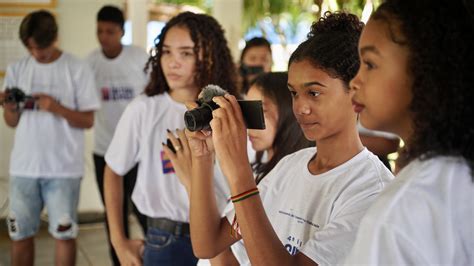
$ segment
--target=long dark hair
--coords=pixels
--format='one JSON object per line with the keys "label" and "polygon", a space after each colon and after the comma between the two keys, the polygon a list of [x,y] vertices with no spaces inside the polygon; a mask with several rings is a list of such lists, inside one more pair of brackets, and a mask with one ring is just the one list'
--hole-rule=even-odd
{"label": "long dark hair", "polygon": [[225,89],[231,94],[236,95],[236,72],[232,57],[225,38],[223,29],[220,25],[213,17],[203,14],[197,14],[189,12],[184,12],[172,18],[165,26],[155,41],[155,46],[152,50],[152,55],[146,64],[145,71],[151,68],[150,81],[145,89],[145,95],[152,96],[166,92],[170,90],[163,73],[160,61],[162,53],[163,43],[169,29],[173,27],[184,27],[189,30],[191,38],[194,43],[194,54],[196,57],[196,71],[195,82],[197,86],[201,88],[209,84],[215,84]]}
{"label": "long dark hair", "polygon": [[270,99],[278,108],[278,120],[277,124],[276,135],[272,145],[273,151],[273,155],[268,162],[262,162],[263,151],[256,152],[256,160],[252,163],[252,167],[256,175],[256,183],[260,182],[274,167],[281,159],[287,155],[307,147],[314,146],[314,144],[307,140],[304,135],[292,112],[292,99],[291,94],[287,87],[288,74],[285,72],[275,72],[271,73],[265,73],[260,75],[253,81],[252,85],[258,88],[266,98]]}
{"label": "long dark hair", "polygon": [[[404,160],[408,162],[416,158],[427,159],[437,156],[463,156],[471,168],[471,175],[474,168],[474,128],[472,123],[474,115],[474,54],[473,49],[474,41],[471,37],[474,31],[474,20],[472,4],[467,1],[457,0],[447,2],[441,1],[416,1],[388,0],[383,3],[373,15],[371,19],[387,21],[392,41],[397,44],[407,46],[409,50],[408,71],[413,76],[412,97],[410,107],[413,123],[413,133],[409,140],[403,154]],[[393,27],[400,28],[396,32]]]}

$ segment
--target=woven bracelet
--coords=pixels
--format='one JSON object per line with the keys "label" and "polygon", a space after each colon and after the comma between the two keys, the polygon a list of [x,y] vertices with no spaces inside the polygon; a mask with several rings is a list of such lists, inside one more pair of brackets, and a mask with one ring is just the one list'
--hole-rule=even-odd
{"label": "woven bracelet", "polygon": [[231,201],[234,203],[241,201],[255,195],[259,194],[258,188],[254,188],[239,194],[231,197]]}

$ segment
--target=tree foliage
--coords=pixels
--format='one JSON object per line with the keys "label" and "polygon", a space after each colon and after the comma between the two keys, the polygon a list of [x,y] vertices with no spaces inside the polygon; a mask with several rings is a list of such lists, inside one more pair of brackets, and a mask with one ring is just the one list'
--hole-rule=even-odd
{"label": "tree foliage", "polygon": [[[286,42],[286,38],[282,28],[282,23],[289,27],[292,33],[296,34],[297,28],[300,22],[304,21],[311,22],[319,18],[326,9],[330,11],[345,10],[355,14],[360,17],[364,8],[368,4],[378,6],[381,0],[243,0],[244,5],[244,9],[242,21],[242,30],[246,32],[253,27],[259,27],[265,36],[266,35],[265,28],[261,25],[263,21],[270,21],[275,31],[279,36],[284,45]],[[212,8],[212,4],[213,0],[154,0],[155,3],[166,3],[178,5],[193,5],[205,10],[209,13]]]}

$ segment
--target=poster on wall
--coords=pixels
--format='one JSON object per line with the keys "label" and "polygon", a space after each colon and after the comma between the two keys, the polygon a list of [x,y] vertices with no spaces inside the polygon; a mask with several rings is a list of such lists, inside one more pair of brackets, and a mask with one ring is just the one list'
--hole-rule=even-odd
{"label": "poster on wall", "polygon": [[19,38],[19,27],[23,18],[27,14],[4,14],[0,13],[0,79],[4,77],[6,69],[9,64],[14,62],[27,55],[28,53],[26,49]]}
{"label": "poster on wall", "polygon": [[40,7],[47,8],[51,8],[56,6],[56,1],[58,0],[0,0],[0,7],[30,7],[35,8]]}

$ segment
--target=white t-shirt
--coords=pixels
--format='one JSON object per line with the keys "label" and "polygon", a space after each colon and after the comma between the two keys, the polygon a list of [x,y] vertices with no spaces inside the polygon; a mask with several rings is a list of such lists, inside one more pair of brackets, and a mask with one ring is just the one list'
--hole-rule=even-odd
{"label": "white t-shirt", "polygon": [[[166,218],[176,221],[189,222],[189,199],[186,191],[176,175],[170,161],[163,152],[162,143],[166,143],[167,135],[167,130],[183,129],[185,125],[184,121],[185,105],[174,101],[167,93],[149,97],[143,94],[138,96],[128,105],[119,121],[111,143],[106,153],[105,158],[108,166],[116,173],[123,176],[138,162],[139,165],[136,184],[131,198],[141,213],[154,218]],[[225,180],[216,168],[214,173],[217,202],[222,202],[226,196],[221,188],[226,187]]]}
{"label": "white t-shirt", "polygon": [[438,157],[424,161],[415,160],[406,166],[389,186],[379,196],[362,220],[356,241],[346,263],[352,265],[356,264],[373,265],[474,265],[474,186],[468,165],[463,159],[452,157]]}
{"label": "white t-shirt", "polygon": [[117,57],[110,59],[105,56],[100,48],[94,51],[87,57],[87,61],[95,73],[96,89],[100,99],[102,100],[101,109],[95,113],[94,134],[94,153],[103,156],[107,150],[120,117],[128,103],[139,94],[143,91],[147,83],[147,76],[144,71],[144,67],[147,61],[149,56],[143,49],[133,46],[123,46],[121,52]]}
{"label": "white t-shirt", "polygon": [[[16,130],[14,144],[10,162],[10,175],[35,178],[78,178],[83,175],[84,161],[84,129],[71,127],[65,118],[49,112],[31,109],[25,109],[22,113]],[[61,105],[76,111],[91,111],[100,108],[100,103],[96,93],[93,74],[88,65],[70,54],[63,52],[59,58],[52,63],[44,64],[37,62],[32,56],[28,56],[13,64],[8,66],[5,78],[4,87],[19,87],[28,95],[35,93],[45,93],[59,101]]]}
{"label": "white t-shirt", "polygon": [[400,138],[396,135],[392,133],[383,131],[371,130],[364,127],[362,125],[360,121],[360,119],[357,124],[357,128],[359,133],[362,135],[373,137],[379,137],[387,139],[398,139]]}
{"label": "white t-shirt", "polygon": [[[307,165],[316,152],[316,147],[301,150],[285,157],[274,168],[259,184],[260,195],[267,215],[283,246],[293,255],[300,251],[320,265],[333,265],[340,264],[349,252],[356,235],[357,229],[361,218],[385,185],[392,180],[393,176],[377,157],[364,148],[361,152],[345,163],[325,173],[317,175],[310,174]],[[244,265],[250,265],[243,243],[240,241],[233,245],[233,251],[240,263]],[[227,218],[231,224],[235,213],[232,206],[228,207]]]}

